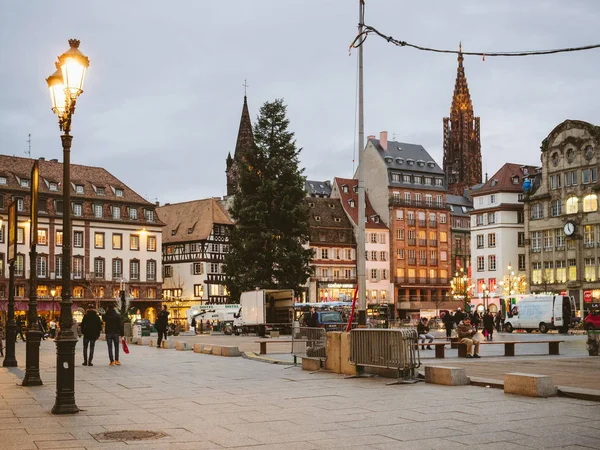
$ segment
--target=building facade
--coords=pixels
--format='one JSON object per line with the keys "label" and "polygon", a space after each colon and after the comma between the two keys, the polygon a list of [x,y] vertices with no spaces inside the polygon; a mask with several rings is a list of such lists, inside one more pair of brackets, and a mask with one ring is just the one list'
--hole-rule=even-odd
{"label": "building facade", "polygon": [[312,262],[313,274],[308,281],[308,292],[304,292],[300,301],[305,302],[351,301],[357,281],[356,274],[356,243],[352,226],[341,205],[340,199],[327,198],[307,197],[306,200],[309,210],[310,237],[309,248],[313,250],[313,257]]}
{"label": "building facade", "polygon": [[[365,242],[366,262],[366,288],[367,312],[371,311],[371,316],[376,316],[379,306],[385,305],[387,312],[394,314],[394,299],[390,268],[390,247],[389,230],[372,207],[367,195],[366,197],[365,224],[366,238]],[[354,179],[335,178],[332,190],[331,197],[340,199],[342,207],[353,227],[355,238],[358,242],[358,180]]]}
{"label": "building facade", "polygon": [[373,207],[390,230],[390,250],[394,280],[396,309],[400,318],[415,318],[421,315],[436,315],[444,302],[444,308],[451,308],[459,303],[448,301],[450,282],[450,213],[446,200],[446,188],[444,172],[422,146],[392,141],[388,141],[387,132],[381,132],[379,140],[370,135],[364,154],[366,189]]}
{"label": "building facade", "polygon": [[[162,279],[161,247],[163,223],[156,217],[154,204],[148,202],[104,169],[72,164],[71,171],[72,257],[72,300],[79,309],[74,315],[80,320],[85,307],[92,302],[103,309],[119,295],[119,291],[124,290],[131,303],[131,313],[154,320],[160,302]],[[37,249],[38,311],[44,315],[58,314],[62,285],[62,251],[63,233],[62,228],[63,206],[62,164],[55,160],[39,159],[39,199]],[[29,294],[30,209],[31,201],[30,195],[32,159],[0,155],[0,216],[3,220],[0,235],[0,308],[5,311],[7,307],[9,272],[7,264],[7,252],[8,208],[10,203],[16,202],[18,211],[17,254],[15,262],[15,296],[17,314],[26,311]],[[50,294],[55,291],[55,298]]]}
{"label": "building facade", "polygon": [[532,189],[525,193],[525,232],[528,240],[526,250],[526,269],[531,292],[549,291],[567,293],[575,298],[579,314],[600,303],[600,274],[598,270],[600,259],[600,215],[598,211],[598,170],[600,143],[600,127],[582,121],[566,120],[555,128],[542,143],[541,151],[542,169],[539,177],[532,182]]}
{"label": "building facade", "polygon": [[171,309],[170,318],[184,326],[187,311],[191,306],[206,304],[223,304],[229,302],[229,295],[225,286],[225,277],[223,270],[224,257],[229,251],[228,230],[234,225],[218,199],[210,198],[174,204],[165,204],[157,209],[157,215],[166,225],[163,230],[163,297]]}
{"label": "building facade", "polygon": [[463,195],[466,190],[482,181],[482,168],[480,134],[480,118],[475,116],[463,65],[463,56],[460,49],[458,56],[458,68],[451,108],[449,117],[443,118],[443,144],[444,150],[443,167],[448,185],[448,193],[456,195]]}
{"label": "building facade", "polygon": [[450,237],[451,251],[451,274],[454,274],[461,269],[467,274],[471,267],[471,254],[470,221],[469,213],[473,208],[473,202],[467,197],[448,194],[447,201],[450,212],[450,221],[451,233]]}
{"label": "building facade", "polygon": [[510,163],[506,163],[480,188],[472,192],[474,208],[471,212],[471,249],[473,294],[471,303],[482,312],[487,305],[493,313],[500,309],[500,298],[511,292],[505,292],[504,286],[513,272],[515,277],[524,276],[526,271],[526,240],[523,198],[523,183],[526,178],[536,175],[538,167]]}

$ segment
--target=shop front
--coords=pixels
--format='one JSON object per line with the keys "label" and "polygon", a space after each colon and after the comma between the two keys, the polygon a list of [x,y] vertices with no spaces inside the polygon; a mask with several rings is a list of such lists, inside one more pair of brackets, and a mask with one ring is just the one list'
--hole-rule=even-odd
{"label": "shop front", "polygon": [[353,283],[345,283],[323,282],[319,282],[317,288],[317,302],[331,302],[335,301],[346,302],[351,302],[353,299],[354,291],[357,286]]}

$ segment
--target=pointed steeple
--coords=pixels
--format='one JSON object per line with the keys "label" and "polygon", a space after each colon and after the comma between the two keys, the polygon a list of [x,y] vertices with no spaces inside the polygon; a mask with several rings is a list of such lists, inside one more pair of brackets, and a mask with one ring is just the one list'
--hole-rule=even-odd
{"label": "pointed steeple", "polygon": [[457,74],[454,91],[451,110],[451,119],[453,115],[458,115],[461,111],[465,111],[473,115],[473,108],[463,65],[464,58],[462,52],[462,43],[459,44],[458,63]]}
{"label": "pointed steeple", "polygon": [[245,94],[243,105],[239,129],[237,139],[234,155],[234,160],[239,160],[239,158],[243,157],[244,153],[250,150],[254,142],[253,138],[252,125],[248,108],[246,95]]}

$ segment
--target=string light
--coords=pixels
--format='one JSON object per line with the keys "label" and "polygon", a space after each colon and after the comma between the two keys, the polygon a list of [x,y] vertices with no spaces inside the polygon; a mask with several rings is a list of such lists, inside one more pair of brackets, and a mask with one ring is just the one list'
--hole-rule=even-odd
{"label": "string light", "polygon": [[438,53],[459,54],[470,56],[480,56],[485,62],[485,57],[510,57],[533,56],[553,54],[589,50],[600,48],[600,44],[589,45],[585,46],[541,50],[521,51],[497,52],[464,52],[460,50],[451,50],[425,47],[399,40],[385,34],[373,27],[365,24],[359,24],[364,27],[363,31],[357,35],[351,44],[349,50],[360,47],[365,41],[370,34],[374,34],[384,39],[388,42],[400,47],[410,47],[418,50]]}

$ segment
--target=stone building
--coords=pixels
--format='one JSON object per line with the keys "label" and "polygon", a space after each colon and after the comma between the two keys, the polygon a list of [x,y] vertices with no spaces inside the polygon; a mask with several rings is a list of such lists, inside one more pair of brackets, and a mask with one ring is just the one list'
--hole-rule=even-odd
{"label": "stone building", "polygon": [[448,184],[448,193],[461,196],[468,189],[482,181],[482,168],[480,134],[480,118],[475,116],[463,65],[463,55],[459,51],[457,74],[451,108],[449,117],[443,118],[443,145],[444,149],[443,168]]}
{"label": "stone building", "polygon": [[574,297],[579,311],[588,309],[594,304],[600,303],[600,275],[598,267],[600,260],[600,214],[598,210],[598,193],[600,186],[598,179],[598,166],[600,159],[600,127],[582,121],[566,120],[555,128],[542,143],[541,150],[542,171],[533,181],[533,188],[525,194],[525,233],[527,238],[526,269],[531,292],[551,291],[557,293],[564,292]]}
{"label": "stone building", "polygon": [[450,222],[451,232],[450,236],[451,252],[451,276],[462,268],[467,273],[471,266],[470,232],[471,230],[469,213],[473,208],[473,202],[467,197],[448,194],[447,201],[450,212]]}

